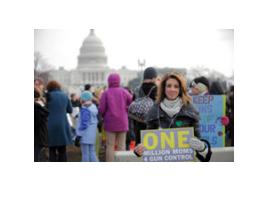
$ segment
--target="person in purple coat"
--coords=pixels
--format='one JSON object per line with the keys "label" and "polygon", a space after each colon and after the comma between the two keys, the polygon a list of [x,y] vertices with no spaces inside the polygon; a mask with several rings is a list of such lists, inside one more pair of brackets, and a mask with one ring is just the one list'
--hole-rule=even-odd
{"label": "person in purple coat", "polygon": [[118,73],[114,73],[109,75],[108,80],[108,89],[103,93],[101,97],[99,106],[99,110],[103,116],[104,128],[106,132],[106,161],[109,162],[114,161],[114,150],[116,144],[117,146],[117,150],[122,151],[126,149],[125,147],[126,139],[126,134],[129,128],[128,123],[128,107],[132,101],[132,97],[129,92],[120,86],[120,77]]}

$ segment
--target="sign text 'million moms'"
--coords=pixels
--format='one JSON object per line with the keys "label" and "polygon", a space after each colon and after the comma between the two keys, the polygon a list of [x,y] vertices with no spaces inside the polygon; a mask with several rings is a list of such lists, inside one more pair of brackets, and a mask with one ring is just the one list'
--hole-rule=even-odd
{"label": "sign text 'million moms'", "polygon": [[143,160],[150,162],[164,162],[187,161],[194,161],[194,151],[189,144],[190,138],[194,136],[194,132],[193,128],[186,128],[163,129],[153,130],[141,130],[141,140],[144,146],[145,150],[143,154]]}

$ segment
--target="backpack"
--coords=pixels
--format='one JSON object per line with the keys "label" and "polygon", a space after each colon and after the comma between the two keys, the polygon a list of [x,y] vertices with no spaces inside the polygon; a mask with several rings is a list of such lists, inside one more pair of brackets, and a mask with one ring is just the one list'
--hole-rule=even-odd
{"label": "backpack", "polygon": [[139,122],[145,123],[145,117],[147,113],[148,113],[152,106],[153,106],[154,102],[149,96],[154,88],[156,86],[152,87],[147,95],[143,97],[139,98],[138,98],[130,104],[128,111],[128,116],[133,119]]}

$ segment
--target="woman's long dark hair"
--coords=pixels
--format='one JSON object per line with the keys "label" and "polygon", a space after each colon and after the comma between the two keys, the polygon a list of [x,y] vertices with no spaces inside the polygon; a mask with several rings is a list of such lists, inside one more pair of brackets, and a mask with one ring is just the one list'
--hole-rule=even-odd
{"label": "woman's long dark hair", "polygon": [[173,72],[172,72],[164,75],[161,80],[160,85],[158,88],[157,100],[156,100],[158,104],[166,98],[165,91],[166,84],[167,80],[172,79],[174,79],[178,81],[179,85],[179,96],[182,100],[183,104],[186,105],[190,103],[191,103],[191,97],[188,95],[187,88],[186,80],[184,78],[181,74]]}

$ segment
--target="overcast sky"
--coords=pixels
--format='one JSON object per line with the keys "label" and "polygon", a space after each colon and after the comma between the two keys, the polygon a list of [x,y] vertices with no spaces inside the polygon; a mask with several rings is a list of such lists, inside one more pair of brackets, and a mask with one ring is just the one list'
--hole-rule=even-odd
{"label": "overcast sky", "polygon": [[[196,30],[180,28],[168,29],[143,29],[139,28],[111,29],[94,28],[96,35],[102,40],[108,59],[108,67],[119,69],[122,65],[132,69],[138,69],[137,64],[137,59],[146,59],[146,66],[173,67],[181,67],[190,68],[191,66],[202,65],[221,72],[227,76],[231,76],[233,72],[233,60],[234,30]],[[90,29],[74,29],[66,30],[44,29],[34,31],[34,50],[41,52],[48,62],[56,67],[62,66],[68,69],[73,69],[77,67],[77,57],[83,41],[89,34]]]}

